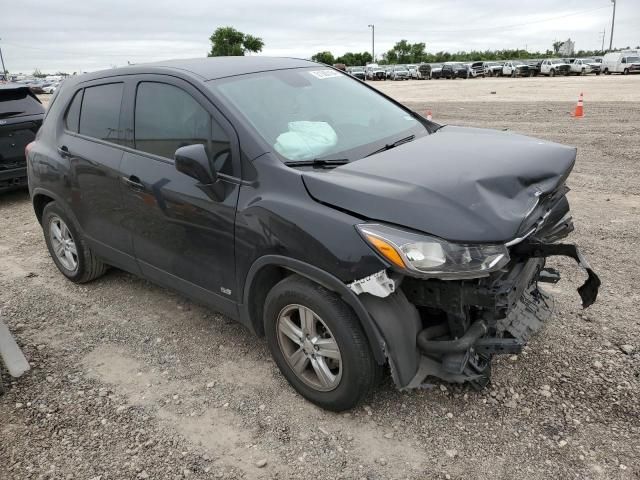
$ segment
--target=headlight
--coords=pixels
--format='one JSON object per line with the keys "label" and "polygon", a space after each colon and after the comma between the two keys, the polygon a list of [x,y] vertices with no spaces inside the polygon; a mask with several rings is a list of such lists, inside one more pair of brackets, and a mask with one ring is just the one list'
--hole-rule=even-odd
{"label": "headlight", "polygon": [[404,270],[415,276],[445,279],[467,279],[487,276],[491,272],[498,270],[508,263],[510,258],[507,247],[501,244],[497,245],[482,244],[468,245],[451,243],[437,238],[379,224],[362,224],[355,227],[372,248],[397,268]]}

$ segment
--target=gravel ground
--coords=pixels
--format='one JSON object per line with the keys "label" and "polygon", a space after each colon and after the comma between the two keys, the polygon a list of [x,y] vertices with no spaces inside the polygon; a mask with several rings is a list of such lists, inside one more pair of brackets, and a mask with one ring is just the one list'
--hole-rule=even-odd
{"label": "gravel ground", "polygon": [[[537,79],[536,87],[520,96],[528,101],[443,102],[468,88],[522,88],[529,79],[488,79],[388,84],[381,87],[419,111],[432,110],[435,121],[512,130],[580,147],[578,161],[569,183],[576,230],[573,235],[604,282],[596,305],[583,312],[575,289],[584,278],[571,261],[552,261],[563,270],[563,281],[553,287],[558,312],[521,355],[498,358],[492,383],[484,392],[438,383],[419,391],[397,393],[389,378],[365,405],[345,414],[327,413],[306,402],[289,387],[271,360],[264,341],[251,336],[242,327],[175,294],[115,269],[91,284],[79,286],[66,281],[50,260],[26,193],[20,192],[0,196],[0,310],[33,365],[33,371],[15,383],[5,376],[7,391],[0,399],[0,479],[26,479],[305,478],[432,479],[591,478],[595,479],[640,478],[640,322],[638,315],[640,273],[640,199],[639,184],[640,78]],[[580,91],[582,82],[620,82],[615,92],[624,102],[586,102],[586,118],[577,121],[569,116],[574,98],[551,102],[559,79],[565,89]]]}

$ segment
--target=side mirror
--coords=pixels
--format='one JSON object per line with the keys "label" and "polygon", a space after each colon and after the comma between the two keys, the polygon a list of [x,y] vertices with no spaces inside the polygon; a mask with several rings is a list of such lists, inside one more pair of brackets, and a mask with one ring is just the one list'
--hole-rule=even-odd
{"label": "side mirror", "polygon": [[178,148],[174,154],[175,162],[175,166],[176,170],[197,180],[204,185],[209,185],[215,182],[217,176],[215,171],[211,170],[209,159],[204,146],[201,144],[194,144]]}

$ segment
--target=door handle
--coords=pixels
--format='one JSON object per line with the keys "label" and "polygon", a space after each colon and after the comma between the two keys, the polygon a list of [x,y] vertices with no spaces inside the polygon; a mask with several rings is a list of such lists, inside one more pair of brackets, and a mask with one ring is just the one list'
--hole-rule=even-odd
{"label": "door handle", "polygon": [[145,189],[144,185],[137,176],[133,175],[132,175],[128,177],[123,176],[121,177],[121,181],[130,188],[134,190],[143,190]]}
{"label": "door handle", "polygon": [[67,146],[63,145],[57,148],[57,150],[58,154],[65,158],[73,156],[72,155]]}

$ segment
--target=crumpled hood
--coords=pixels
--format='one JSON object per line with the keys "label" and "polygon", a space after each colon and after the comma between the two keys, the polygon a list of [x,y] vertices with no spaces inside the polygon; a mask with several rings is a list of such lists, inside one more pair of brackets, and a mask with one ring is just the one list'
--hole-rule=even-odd
{"label": "crumpled hood", "polygon": [[330,170],[304,172],[303,180],[311,196],[317,201],[349,211],[369,219],[404,226],[453,241],[466,242],[507,242],[517,237],[523,221],[535,205],[536,197],[554,192],[565,180],[572,168],[576,157],[575,148],[507,132],[483,129],[446,126],[431,134],[389,150]]}

